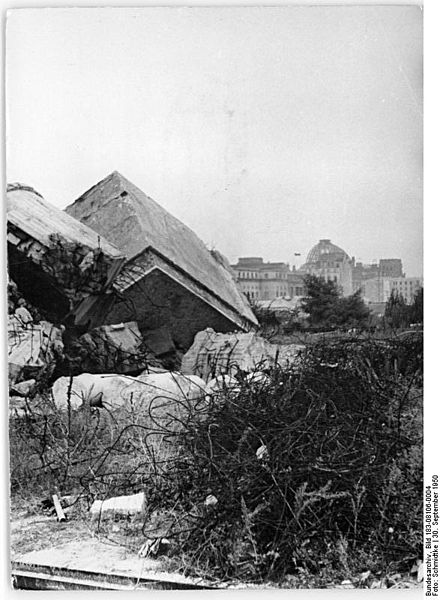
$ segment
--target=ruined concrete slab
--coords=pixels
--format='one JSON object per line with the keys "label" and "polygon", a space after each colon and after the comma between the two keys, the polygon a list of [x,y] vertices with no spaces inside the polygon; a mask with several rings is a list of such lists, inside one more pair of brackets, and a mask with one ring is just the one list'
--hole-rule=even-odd
{"label": "ruined concrete slab", "polygon": [[[114,172],[89,190],[67,208],[66,212],[104,236],[121,250],[129,259],[117,281],[116,289],[127,300],[125,308],[122,304],[115,308],[112,318],[122,320],[134,319],[138,321],[141,331],[171,325],[170,330],[175,341],[188,347],[195,333],[209,324],[223,331],[251,329],[257,325],[257,321],[246,299],[238,290],[225,258],[217,253],[211,253],[192,230],[178,220],[121,175]],[[198,324],[196,319],[192,319],[192,313],[198,313],[202,325]],[[180,320],[186,322],[186,336],[179,324]],[[146,309],[142,312],[142,299]]]}
{"label": "ruined concrete slab", "polygon": [[135,379],[127,376],[112,374],[101,374],[81,373],[80,375],[72,377],[61,377],[56,380],[52,387],[52,396],[56,407],[60,409],[67,409],[69,401],[71,407],[75,409],[90,406],[96,406],[100,407],[105,405],[123,403],[122,395],[122,391],[132,383]]}
{"label": "ruined concrete slab", "polygon": [[272,344],[263,338],[254,333],[237,333],[225,334],[217,333],[209,328],[204,331],[199,332],[196,336],[193,344],[182,359],[182,373],[197,375],[206,381],[212,377],[225,373],[233,374],[238,370],[249,372],[270,367],[276,363],[283,366],[295,364],[301,350],[305,347],[297,344],[281,345]]}
{"label": "ruined concrete slab", "polygon": [[80,314],[82,323],[93,326],[99,323],[103,316],[103,305],[96,301],[104,294],[108,293],[110,286],[126,260],[120,250],[107,241],[104,237],[44,200],[38,192],[20,184],[8,185],[7,199],[8,270],[21,293],[35,306],[50,312],[52,320],[56,319],[60,320],[71,311],[76,316]]}
{"label": "ruined concrete slab", "polygon": [[172,414],[176,414],[188,410],[200,400],[204,398],[205,392],[205,382],[200,378],[193,375],[187,375],[177,372],[166,372],[159,373],[144,373],[137,377],[132,379],[132,383],[122,391],[120,398],[111,400],[112,406],[125,406],[132,410],[141,411],[150,416],[161,418],[167,418]]}
{"label": "ruined concrete slab", "polygon": [[[40,575],[42,582],[41,587],[32,587],[28,589],[56,589],[56,579],[64,581],[64,587],[59,584],[59,589],[75,589],[74,582],[84,584],[84,589],[89,588],[119,590],[158,590],[191,589],[209,587],[208,583],[199,578],[190,578],[178,573],[167,571],[165,562],[161,557],[155,558],[140,556],[122,544],[111,543],[94,538],[90,534],[77,537],[78,522],[68,522],[62,526],[67,530],[71,529],[71,541],[42,549],[12,556],[12,575],[16,580],[21,573],[21,580],[26,573],[31,577],[33,573]],[[55,580],[52,586],[42,586],[51,577]],[[226,588],[226,584],[219,584],[214,587]]]}
{"label": "ruined concrete slab", "polygon": [[167,417],[171,414],[176,414],[182,409],[189,409],[205,396],[205,382],[197,376],[184,374],[176,372],[162,371],[160,372],[145,372],[136,377],[114,374],[97,374],[85,373],[72,377],[61,377],[55,381],[52,387],[52,395],[57,408],[66,409],[69,401],[72,408],[77,409],[90,406],[112,410],[121,409],[141,415],[150,417],[153,405],[155,411]]}
{"label": "ruined concrete slab", "polygon": [[[118,293],[118,298],[108,316],[111,322],[127,321],[133,319],[137,321],[143,335],[147,335],[149,331],[164,327],[168,328],[176,347],[187,350],[192,343],[196,332],[211,326],[222,333],[247,328],[245,322],[237,317],[236,313],[222,302],[182,273],[177,271],[161,257],[156,254],[152,249],[148,249],[141,255],[126,265],[114,285]],[[134,283],[126,286],[127,277]]]}
{"label": "ruined concrete slab", "polygon": [[7,192],[7,213],[8,221],[21,231],[26,233],[35,240],[40,242],[43,247],[51,247],[50,235],[56,233],[68,242],[79,243],[88,251],[95,248],[100,248],[104,254],[110,258],[118,259],[122,256],[118,248],[111,244],[104,238],[99,236],[92,229],[70,216],[65,212],[51,205],[37,192],[19,184],[9,184]]}

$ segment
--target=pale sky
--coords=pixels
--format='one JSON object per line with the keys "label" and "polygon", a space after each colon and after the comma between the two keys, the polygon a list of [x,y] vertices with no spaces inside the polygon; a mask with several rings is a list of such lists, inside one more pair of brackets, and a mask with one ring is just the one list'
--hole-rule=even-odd
{"label": "pale sky", "polygon": [[407,276],[422,275],[422,11],[418,6],[294,7],[277,8],[41,9],[11,11],[8,16],[6,58],[7,80],[7,180],[32,185],[50,202],[62,209],[114,169],[120,172],[196,232],[208,246],[217,248],[233,262],[240,256],[257,256],[301,265],[311,247],[321,238],[328,238],[362,262],[401,256]]}

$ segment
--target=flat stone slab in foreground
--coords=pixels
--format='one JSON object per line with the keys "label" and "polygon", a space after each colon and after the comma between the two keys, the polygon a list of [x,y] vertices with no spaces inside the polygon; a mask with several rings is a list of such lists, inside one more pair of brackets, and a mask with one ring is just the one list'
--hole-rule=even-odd
{"label": "flat stone slab in foreground", "polygon": [[176,573],[171,573],[161,570],[162,564],[157,560],[140,557],[127,551],[124,547],[118,546],[92,539],[85,541],[76,541],[58,547],[30,552],[16,557],[12,562],[12,574],[15,587],[21,589],[121,589],[191,589],[215,587],[199,579],[188,578]]}

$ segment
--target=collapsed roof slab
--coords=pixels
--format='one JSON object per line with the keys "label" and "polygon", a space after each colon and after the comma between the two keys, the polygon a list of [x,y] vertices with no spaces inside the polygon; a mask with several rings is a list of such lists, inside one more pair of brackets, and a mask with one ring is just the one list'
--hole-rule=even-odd
{"label": "collapsed roof slab", "polygon": [[31,188],[17,184],[7,186],[7,218],[8,268],[10,275],[30,302],[39,308],[49,311],[60,321],[70,312],[74,315],[76,324],[98,325],[103,316],[103,307],[110,308],[111,286],[125,260],[123,254],[114,246],[88,227],[45,201],[40,194]]}
{"label": "collapsed roof slab", "polygon": [[[180,320],[188,322],[188,314],[201,302],[209,307],[206,313],[217,314],[216,319],[223,322],[222,330],[247,330],[255,328],[258,324],[247,300],[238,289],[227,261],[218,252],[210,252],[192,230],[178,220],[121,175],[114,172],[89,190],[65,210],[68,214],[86,224],[112,242],[129,258],[115,285],[122,297],[134,294],[130,291],[134,284],[151,277],[152,270],[160,271],[162,280],[166,277],[176,286],[181,286],[183,295],[188,294]],[[191,330],[192,336],[203,327],[193,323]],[[152,292],[150,309],[154,312],[154,293]],[[158,320],[163,321],[164,311],[157,310],[161,315]],[[142,323],[137,316],[131,316],[138,321],[142,329]],[[174,327],[177,327],[177,317],[173,317]],[[149,322],[155,318],[150,311]]]}
{"label": "collapsed roof slab", "polygon": [[199,287],[189,278],[177,270],[153,250],[148,248],[124,267],[114,284],[118,298],[106,318],[108,323],[115,323],[136,320],[143,335],[150,331],[164,327],[169,330],[175,343],[182,348],[189,348],[197,332],[209,326],[220,332],[226,332],[249,329],[247,322],[243,319],[239,322],[239,317],[227,306],[203,289]]}

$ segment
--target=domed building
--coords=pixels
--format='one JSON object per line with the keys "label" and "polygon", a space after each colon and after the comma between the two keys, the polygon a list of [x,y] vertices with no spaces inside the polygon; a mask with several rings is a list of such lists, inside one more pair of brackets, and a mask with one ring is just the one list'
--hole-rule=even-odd
{"label": "domed building", "polygon": [[314,275],[328,281],[333,281],[342,288],[343,295],[347,296],[353,293],[353,272],[354,262],[344,250],[332,243],[330,239],[321,239],[308,253],[306,262],[300,269],[301,273]]}

